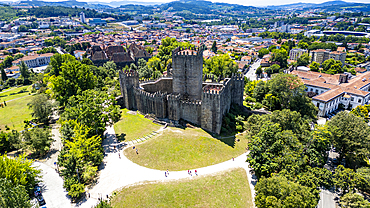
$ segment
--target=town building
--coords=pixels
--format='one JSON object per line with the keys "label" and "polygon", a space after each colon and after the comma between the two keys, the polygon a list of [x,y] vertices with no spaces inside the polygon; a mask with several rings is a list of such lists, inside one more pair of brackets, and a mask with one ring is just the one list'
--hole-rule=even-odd
{"label": "town building", "polygon": [[28,68],[34,68],[36,67],[48,65],[50,62],[50,58],[55,54],[51,53],[47,53],[45,54],[39,54],[28,56],[26,56],[12,62],[13,66],[19,66],[22,61],[26,64]]}
{"label": "town building", "polygon": [[314,105],[318,107],[319,111],[318,116],[325,116],[333,111],[338,109],[341,104],[343,108],[351,110],[359,105],[369,104],[370,95],[370,72],[366,72],[362,73],[357,76],[352,78],[349,73],[332,75],[328,74],[310,71],[297,71],[295,70],[290,73],[299,76],[307,88],[306,89],[307,92],[313,92],[315,95],[311,98]]}
{"label": "town building", "polygon": [[341,61],[343,65],[345,62],[346,57],[346,53],[344,52],[336,51],[330,52],[329,50],[320,49],[316,50],[313,50],[310,52],[311,60],[321,64],[325,61],[329,59],[332,59],[340,61]]}
{"label": "town building", "polygon": [[80,20],[82,23],[86,23],[86,21],[84,12],[81,12],[80,15]]}
{"label": "town building", "polygon": [[298,48],[290,50],[289,55],[290,59],[293,60],[297,61],[298,58],[305,53],[307,53],[307,50],[302,49]]}

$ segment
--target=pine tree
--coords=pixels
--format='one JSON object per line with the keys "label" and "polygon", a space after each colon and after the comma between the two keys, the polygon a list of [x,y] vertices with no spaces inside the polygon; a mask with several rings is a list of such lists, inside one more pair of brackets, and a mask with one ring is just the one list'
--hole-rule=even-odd
{"label": "pine tree", "polygon": [[25,61],[21,61],[20,68],[19,66],[21,74],[24,79],[29,78],[30,74],[30,73],[27,66],[24,62]]}
{"label": "pine tree", "polygon": [[216,42],[215,40],[212,45],[211,50],[212,52],[217,53],[217,49]]}
{"label": "pine tree", "polygon": [[3,67],[1,67],[1,79],[5,82],[8,78]]}

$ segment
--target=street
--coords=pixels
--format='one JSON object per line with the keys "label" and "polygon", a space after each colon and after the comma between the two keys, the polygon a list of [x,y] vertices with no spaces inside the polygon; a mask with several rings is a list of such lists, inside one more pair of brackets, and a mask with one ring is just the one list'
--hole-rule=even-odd
{"label": "street", "polygon": [[246,74],[245,72],[245,77],[246,77],[250,80],[252,81],[257,79],[256,72],[257,68],[260,66],[261,60],[260,58],[259,60],[258,60],[250,66],[250,68]]}

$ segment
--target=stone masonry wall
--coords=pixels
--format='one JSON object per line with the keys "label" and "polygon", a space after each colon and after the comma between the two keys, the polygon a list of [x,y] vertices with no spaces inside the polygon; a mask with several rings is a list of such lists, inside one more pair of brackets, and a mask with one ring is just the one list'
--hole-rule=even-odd
{"label": "stone masonry wall", "polygon": [[163,93],[155,92],[157,93],[151,93],[143,91],[137,88],[134,88],[134,95],[137,105],[137,110],[145,114],[154,114],[159,118],[166,118],[167,116],[167,98],[166,100],[167,95]]}
{"label": "stone masonry wall", "polygon": [[178,93],[182,96],[187,95],[190,100],[201,100],[202,88],[202,83],[203,61],[203,54],[202,50],[196,51],[192,50],[188,50],[182,51],[180,49],[173,51],[172,55],[173,79],[173,92]]}
{"label": "stone masonry wall", "polygon": [[139,85],[146,91],[152,93],[157,92],[161,91],[160,92],[164,93],[164,92],[168,93],[172,93],[173,89],[172,88],[172,83],[173,79],[171,78],[161,78],[155,81],[141,84]]}

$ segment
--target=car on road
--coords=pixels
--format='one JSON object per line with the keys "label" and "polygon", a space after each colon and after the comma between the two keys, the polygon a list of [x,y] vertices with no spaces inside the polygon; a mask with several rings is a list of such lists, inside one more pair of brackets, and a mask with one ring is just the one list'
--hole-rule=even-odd
{"label": "car on road", "polygon": [[42,206],[46,204],[44,199],[42,195],[40,195],[36,197],[40,206]]}

